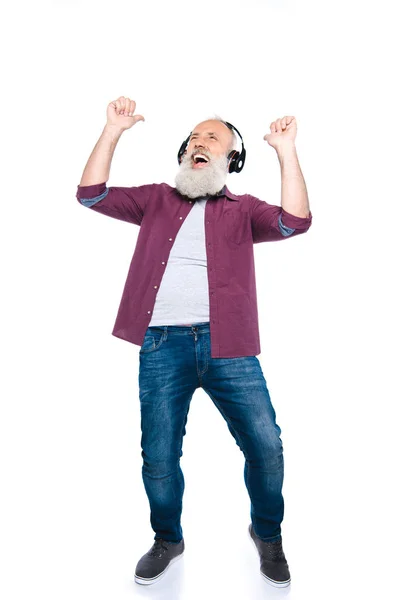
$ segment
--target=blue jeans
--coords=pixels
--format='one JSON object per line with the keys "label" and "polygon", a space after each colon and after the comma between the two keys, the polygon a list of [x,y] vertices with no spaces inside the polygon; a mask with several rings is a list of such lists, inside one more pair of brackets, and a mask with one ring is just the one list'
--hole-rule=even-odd
{"label": "blue jeans", "polygon": [[235,358],[211,358],[209,322],[185,326],[149,326],[139,353],[139,388],[141,419],[142,476],[150,507],[150,522],[155,535],[171,542],[179,542],[183,536],[181,525],[182,502],[184,489],[184,479],[180,464],[183,438],[191,399],[196,389],[200,387],[204,389],[226,421],[228,428],[245,457],[244,479],[250,499],[250,516],[255,533],[264,541],[272,541],[281,538],[281,524],[284,512],[284,503],[282,493],[284,466],[282,442],[280,436],[281,430],[275,420],[275,413],[259,361],[255,355]]}

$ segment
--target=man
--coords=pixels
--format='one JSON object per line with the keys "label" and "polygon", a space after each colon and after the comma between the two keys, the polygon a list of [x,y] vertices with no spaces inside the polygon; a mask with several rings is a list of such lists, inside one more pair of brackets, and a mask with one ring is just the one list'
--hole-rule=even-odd
{"label": "man", "polygon": [[122,132],[145,118],[135,114],[136,102],[122,96],[107,107],[107,123],[86,165],[76,196],[79,202],[97,212],[138,225],[140,230],[112,334],[140,346],[139,389],[141,413],[142,476],[151,511],[150,522],[155,533],[153,546],[137,563],[134,580],[141,584],[152,584],[162,577],[169,566],[184,555],[184,543],[181,521],[184,481],[180,460],[190,402],[195,389],[202,387],[221,413],[245,458],[244,478],[251,502],[249,533],[259,553],[261,574],[272,586],[281,587],[290,585],[290,574],[282,546],[281,524],[284,511],[282,492],[283,476],[283,448],[275,413],[257,355],[260,351],[253,249],[254,243],[287,239],[308,231],[312,220],[306,189],[295,150],[296,120],[291,116],[275,120],[264,138],[277,152],[282,172],[282,206],[271,205],[249,194],[238,196],[230,192],[225,183],[228,172],[237,162],[239,154],[234,148],[235,136],[231,127],[219,119],[211,119],[197,124],[178,154],[180,163],[174,188],[165,183],[128,187],[106,187],[114,150]]}

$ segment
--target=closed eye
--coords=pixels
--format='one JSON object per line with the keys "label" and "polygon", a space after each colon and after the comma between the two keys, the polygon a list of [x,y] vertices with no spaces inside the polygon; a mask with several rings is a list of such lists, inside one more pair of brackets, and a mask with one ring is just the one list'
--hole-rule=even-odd
{"label": "closed eye", "polygon": [[[191,135],[191,140],[197,139],[197,135],[193,135],[192,137]],[[218,139],[215,135],[211,134],[212,135],[208,136],[214,139]]]}

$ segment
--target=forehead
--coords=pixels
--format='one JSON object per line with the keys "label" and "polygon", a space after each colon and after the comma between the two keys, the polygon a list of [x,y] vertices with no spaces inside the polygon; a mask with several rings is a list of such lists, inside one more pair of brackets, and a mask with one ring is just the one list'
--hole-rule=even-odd
{"label": "forehead", "polygon": [[192,135],[195,133],[215,133],[220,136],[230,136],[230,132],[229,128],[220,121],[212,120],[208,120],[198,124],[192,131]]}

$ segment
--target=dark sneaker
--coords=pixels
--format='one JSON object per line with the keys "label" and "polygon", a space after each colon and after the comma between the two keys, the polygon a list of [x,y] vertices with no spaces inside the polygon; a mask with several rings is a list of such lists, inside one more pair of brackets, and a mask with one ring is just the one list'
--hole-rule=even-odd
{"label": "dark sneaker", "polygon": [[184,539],[182,538],[179,543],[175,543],[169,542],[161,538],[156,538],[151,549],[145,554],[141,558],[137,564],[135,571],[134,579],[136,583],[147,585],[152,584],[160,580],[167,570],[170,565],[182,557],[184,550]]}
{"label": "dark sneaker", "polygon": [[258,552],[260,559],[260,571],[264,578],[272,585],[276,587],[285,587],[289,585],[291,581],[288,565],[282,548],[282,539],[271,542],[267,542],[260,539],[255,533],[252,524],[250,524],[248,529],[250,536],[254,543]]}

